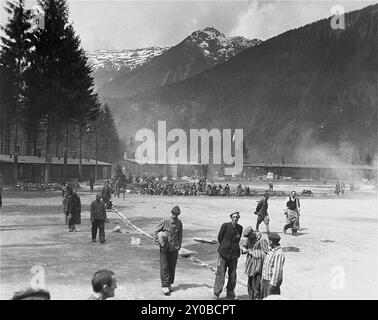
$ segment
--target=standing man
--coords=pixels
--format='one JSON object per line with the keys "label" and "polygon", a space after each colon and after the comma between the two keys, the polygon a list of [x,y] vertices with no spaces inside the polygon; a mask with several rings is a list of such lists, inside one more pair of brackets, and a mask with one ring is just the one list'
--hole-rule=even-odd
{"label": "standing man", "polygon": [[267,240],[262,238],[262,234],[259,232],[254,232],[251,227],[244,231],[243,235],[244,239],[242,247],[242,253],[247,255],[245,265],[245,273],[248,277],[248,282],[247,286],[248,290],[248,295],[250,300],[257,300],[261,299],[261,283],[263,264],[266,256],[269,251],[269,245]]}
{"label": "standing man", "polygon": [[218,248],[219,257],[218,258],[216,276],[214,286],[214,298],[218,299],[223,289],[226,270],[228,269],[227,298],[232,300],[236,299],[235,292],[237,274],[236,274],[238,258],[240,257],[240,248],[239,244],[242,234],[243,227],[238,224],[240,216],[239,212],[230,213],[231,222],[222,224],[218,236],[219,247]]}
{"label": "standing man", "polygon": [[182,222],[178,218],[181,212],[179,206],[174,206],[171,212],[171,216],[164,219],[158,224],[155,230],[155,241],[160,247],[160,272],[163,295],[169,295],[173,290],[172,285],[174,282],[176,265],[178,257],[178,253],[181,247],[183,234],[183,229]]}
{"label": "standing man", "polygon": [[103,269],[97,271],[94,275],[92,279],[92,284],[93,292],[87,300],[105,300],[109,298],[114,297],[115,290],[117,287],[117,281],[114,272],[110,270]]}
{"label": "standing man", "polygon": [[96,195],[96,200],[91,203],[90,212],[90,217],[92,224],[92,242],[96,242],[97,232],[98,228],[99,230],[99,237],[100,243],[104,243],[105,241],[105,221],[107,220],[107,216],[104,202],[100,201],[102,196],[100,193]]}
{"label": "standing man", "polygon": [[111,204],[110,198],[111,200],[111,193],[110,184],[106,178],[102,192],[102,198],[105,204],[106,209],[111,209],[112,205]]}
{"label": "standing man", "polygon": [[67,204],[68,197],[71,196],[72,192],[72,190],[69,184],[69,182],[65,182],[65,185],[62,190],[62,200],[63,210],[65,217],[65,224],[68,224]]}
{"label": "standing man", "polygon": [[90,192],[93,193],[94,189],[95,179],[92,173],[89,180],[90,186]]}
{"label": "standing man", "polygon": [[267,211],[268,207],[268,204],[269,194],[265,192],[263,200],[262,198],[257,205],[255,212],[253,213],[257,215],[256,231],[259,231],[259,224],[260,226],[261,222],[264,222],[266,226],[266,231],[268,235],[270,233],[269,226],[269,216]]}
{"label": "standing man", "polygon": [[283,230],[284,234],[288,229],[292,228],[292,235],[297,235],[297,231],[299,230],[299,225],[300,207],[300,203],[295,191],[291,191],[290,195],[286,200],[286,207],[285,211],[286,219],[286,223]]}
{"label": "standing man", "polygon": [[76,228],[75,225],[77,224],[81,224],[81,202],[80,198],[77,194],[77,190],[75,187],[72,191],[72,195],[69,196],[67,200],[67,208],[68,220],[69,232],[76,232]]}
{"label": "standing man", "polygon": [[265,298],[270,295],[281,295],[280,289],[283,279],[283,268],[285,260],[285,256],[279,242],[281,237],[276,233],[273,232],[268,235],[269,242],[271,249],[266,257],[263,265],[261,286],[262,294],[262,298]]}

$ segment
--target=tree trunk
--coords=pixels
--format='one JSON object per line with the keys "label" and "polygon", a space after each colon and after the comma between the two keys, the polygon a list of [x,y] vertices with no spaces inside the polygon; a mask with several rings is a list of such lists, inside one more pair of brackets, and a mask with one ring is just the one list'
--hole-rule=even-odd
{"label": "tree trunk", "polygon": [[67,122],[65,125],[65,140],[64,157],[64,177],[66,181],[68,177],[68,165],[67,161],[68,149],[68,129],[69,125]]}
{"label": "tree trunk", "polygon": [[79,124],[79,176],[80,182],[82,179],[82,126],[83,125]]}
{"label": "tree trunk", "polygon": [[96,143],[95,148],[95,179],[97,182],[97,159],[98,153],[97,155],[98,147],[98,137],[97,124],[95,130],[95,145]]}
{"label": "tree trunk", "polygon": [[13,166],[13,176],[15,185],[17,184],[18,178],[18,125],[17,106],[16,109],[15,125],[14,140],[14,154],[13,161],[14,159]]}
{"label": "tree trunk", "polygon": [[50,164],[49,166],[50,160],[50,122],[51,120],[48,114],[47,116],[47,120],[46,137],[46,151],[45,176],[45,183],[48,183],[50,179]]}
{"label": "tree trunk", "polygon": [[37,145],[38,133],[38,129],[36,128],[34,129],[33,140],[33,155],[36,156],[37,156]]}

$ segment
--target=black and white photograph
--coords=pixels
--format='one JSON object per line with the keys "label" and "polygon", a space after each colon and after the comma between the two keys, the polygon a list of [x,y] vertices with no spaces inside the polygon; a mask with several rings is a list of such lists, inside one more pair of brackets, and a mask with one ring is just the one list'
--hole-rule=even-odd
{"label": "black and white photograph", "polygon": [[241,300],[378,300],[378,1],[350,0],[208,0],[131,1],[127,0],[0,0],[0,300],[131,300],[139,302],[135,315],[171,318],[183,313],[191,315],[236,315]]}

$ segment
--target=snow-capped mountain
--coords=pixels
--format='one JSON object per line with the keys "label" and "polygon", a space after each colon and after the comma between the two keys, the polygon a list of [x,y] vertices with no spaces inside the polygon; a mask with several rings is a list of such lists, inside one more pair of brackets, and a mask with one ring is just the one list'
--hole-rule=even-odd
{"label": "snow-capped mountain", "polygon": [[170,48],[168,47],[159,47],[153,46],[153,47],[134,49],[122,49],[116,50],[104,49],[87,51],[88,62],[92,66],[95,83],[95,88],[101,87],[104,83],[113,79],[140,66],[155,57],[160,55]]}
{"label": "snow-capped mountain", "polygon": [[250,40],[243,37],[225,37],[225,35],[214,28],[209,27],[194,32],[177,45],[170,48],[159,55],[140,65],[140,67],[124,73],[113,80],[104,83],[103,87],[99,89],[99,93],[102,97],[113,98],[120,98],[142,92],[149,89],[184,80],[193,76],[227,60],[248,48],[252,47],[261,43],[258,39]]}
{"label": "snow-capped mountain", "polygon": [[234,56],[243,50],[259,44],[263,41],[256,39],[250,40],[246,38],[241,36],[227,37],[222,33],[216,29],[212,27],[208,27],[202,30],[195,31],[188,37],[183,42],[189,46],[196,46],[200,48],[204,56],[215,64],[222,62]]}

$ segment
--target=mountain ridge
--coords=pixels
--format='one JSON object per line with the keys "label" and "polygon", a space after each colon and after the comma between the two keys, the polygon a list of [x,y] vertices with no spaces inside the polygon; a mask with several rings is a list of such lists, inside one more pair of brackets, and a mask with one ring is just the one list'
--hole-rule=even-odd
{"label": "mountain ridge", "polygon": [[156,88],[113,102],[112,107],[116,116],[121,136],[131,137],[140,128],[156,129],[157,120],[166,120],[169,127],[190,128],[243,128],[246,143],[251,158],[256,161],[281,161],[282,157],[293,162],[315,162],[340,161],[349,163],[362,161],[365,156],[377,153],[377,60],[377,30],[378,4],[345,14],[346,30],[332,30],[329,17],[296,29],[290,30],[242,52],[223,63],[183,81]]}

